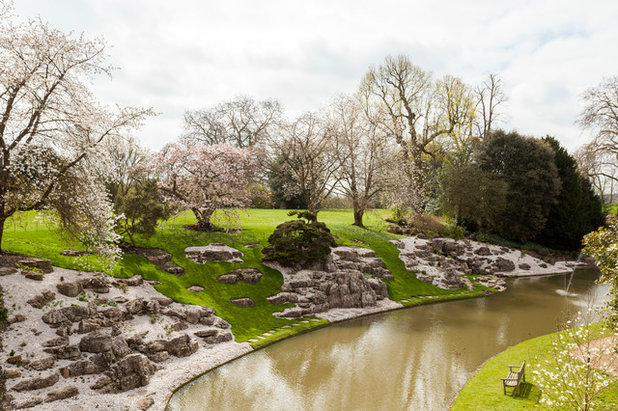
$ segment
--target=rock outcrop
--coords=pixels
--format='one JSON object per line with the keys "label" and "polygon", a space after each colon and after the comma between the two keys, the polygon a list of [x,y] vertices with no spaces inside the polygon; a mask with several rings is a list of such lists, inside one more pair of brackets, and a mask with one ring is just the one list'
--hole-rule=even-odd
{"label": "rock outcrop", "polygon": [[208,261],[221,262],[231,262],[238,263],[243,262],[241,257],[244,254],[238,250],[221,243],[211,243],[206,246],[200,246],[186,247],[185,252],[186,258],[191,260],[199,264],[203,264]]}
{"label": "rock outcrop", "polygon": [[321,270],[303,270],[293,274],[284,275],[285,281],[281,288],[282,292],[267,299],[274,304],[295,303],[296,307],[288,308],[279,313],[274,314],[279,317],[297,317],[308,316],[335,308],[357,308],[375,306],[377,301],[388,297],[387,285],[381,280],[386,279],[392,279],[392,273],[385,268],[382,260],[376,257],[372,250],[360,247],[346,247],[335,247],[325,262],[321,264]]}
{"label": "rock outcrop", "polygon": [[473,282],[501,291],[506,290],[506,282],[495,277],[507,276],[530,275],[530,273],[552,273],[573,271],[566,264],[562,263],[550,266],[540,260],[513,249],[466,240],[457,241],[449,238],[435,238],[430,240],[413,237],[392,241],[400,250],[400,257],[406,265],[406,269],[416,274],[417,278],[444,289],[458,289],[467,286],[472,287],[473,283],[468,283],[467,279],[462,278],[463,275],[473,275]]}

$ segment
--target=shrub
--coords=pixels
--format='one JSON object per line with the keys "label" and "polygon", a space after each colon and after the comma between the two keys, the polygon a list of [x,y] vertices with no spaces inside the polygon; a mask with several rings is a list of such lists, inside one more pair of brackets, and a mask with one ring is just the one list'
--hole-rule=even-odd
{"label": "shrub", "polygon": [[276,261],[285,266],[303,265],[307,265],[324,258],[330,254],[330,247],[336,246],[334,238],[325,224],[317,221],[317,213],[307,212],[309,211],[299,212],[293,211],[288,215],[297,215],[297,220],[288,221],[278,225],[273,233],[268,240],[271,245],[263,250],[265,261]]}

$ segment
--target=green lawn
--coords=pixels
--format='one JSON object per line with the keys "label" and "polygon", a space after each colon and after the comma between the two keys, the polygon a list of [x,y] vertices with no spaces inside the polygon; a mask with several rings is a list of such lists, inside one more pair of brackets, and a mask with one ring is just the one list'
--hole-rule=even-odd
{"label": "green lawn", "polygon": [[[136,241],[139,246],[162,248],[171,253],[175,262],[186,270],[184,276],[176,276],[163,271],[136,255],[126,254],[114,269],[105,271],[117,277],[127,277],[137,273],[149,280],[159,280],[162,284],[155,287],[162,293],[179,302],[213,307],[217,315],[231,323],[237,341],[244,341],[285,325],[293,325],[292,329],[281,330],[254,345],[260,345],[306,329],[322,325],[327,321],[313,321],[309,324],[272,317],[273,312],[281,311],[288,305],[278,306],[270,304],[266,298],[279,292],[283,279],[280,273],[263,265],[261,260],[263,247],[267,245],[267,239],[277,225],[292,218],[287,215],[287,210],[248,209],[239,211],[243,230],[235,234],[217,233],[201,233],[185,230],[182,225],[195,224],[192,213],[186,212],[161,225],[154,236],[148,239],[137,236]],[[422,301],[414,296],[436,296],[435,300],[458,298],[481,295],[481,288],[472,292],[461,290],[443,290],[417,279],[415,275],[408,272],[398,256],[399,251],[389,240],[401,237],[384,231],[385,224],[379,215],[389,213],[385,210],[379,210],[365,215],[366,230],[352,225],[353,217],[351,210],[326,210],[319,213],[319,220],[324,222],[338,238],[338,244],[363,245],[373,249],[396,278],[388,282],[389,296],[394,300],[410,299],[402,304],[415,305]],[[81,249],[80,244],[67,243],[54,228],[36,220],[36,213],[25,213],[7,222],[2,245],[4,250],[50,259],[54,265],[67,268],[80,269],[79,261],[87,262],[91,270],[104,270],[96,257],[78,258],[60,256],[65,249]],[[185,258],[184,249],[189,246],[205,245],[211,242],[222,242],[244,252],[243,263],[215,263],[197,264]],[[240,267],[253,267],[265,273],[259,284],[238,283],[229,285],[217,282],[216,277]],[[253,308],[238,307],[229,303],[229,298],[250,297],[256,302]],[[185,289],[192,285],[201,285],[206,291],[194,293]],[[244,245],[258,243],[259,247],[247,249]]]}
{"label": "green lawn", "polygon": [[[533,384],[533,371],[535,366],[551,358],[551,343],[556,333],[539,337],[525,341],[510,348],[486,362],[480,370],[472,377],[461,391],[451,409],[452,411],[467,410],[513,410],[530,409],[549,410],[553,408],[539,402],[541,395],[539,387]],[[526,359],[526,382],[522,385],[521,395],[512,396],[503,394],[502,382],[499,378],[505,378],[508,373],[508,365],[519,365]],[[616,409],[618,402],[618,382],[604,392],[601,398],[603,405],[598,409],[609,410]],[[594,324],[595,332],[602,336],[599,325]]]}
{"label": "green lawn", "polygon": [[618,203],[604,203],[603,206],[603,212],[608,213],[618,214]]}

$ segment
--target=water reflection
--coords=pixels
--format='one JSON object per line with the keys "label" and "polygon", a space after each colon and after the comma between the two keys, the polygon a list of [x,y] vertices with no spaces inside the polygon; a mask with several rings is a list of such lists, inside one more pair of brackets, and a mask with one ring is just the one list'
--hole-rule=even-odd
{"label": "water reflection", "polygon": [[555,331],[558,320],[573,316],[576,311],[586,307],[589,293],[600,300],[608,288],[593,284],[598,272],[582,270],[574,275],[512,280],[508,292],[486,298],[431,305],[355,320],[296,337],[274,345],[228,364],[198,379],[175,394],[169,406],[170,410],[307,410],[372,410],[381,409],[444,410],[467,379],[486,359],[523,340]]}

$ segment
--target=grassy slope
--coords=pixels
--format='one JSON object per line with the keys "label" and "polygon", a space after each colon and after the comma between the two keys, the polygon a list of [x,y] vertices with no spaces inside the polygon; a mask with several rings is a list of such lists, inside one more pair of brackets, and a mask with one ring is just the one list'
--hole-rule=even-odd
{"label": "grassy slope", "polygon": [[[183,225],[196,223],[191,213],[184,213],[162,225],[155,235],[149,239],[137,238],[138,245],[145,247],[158,247],[172,253],[175,262],[185,269],[185,276],[176,276],[162,271],[139,256],[126,254],[110,274],[124,278],[137,272],[149,280],[159,280],[162,284],[156,287],[160,292],[180,302],[214,307],[216,314],[231,322],[237,341],[244,341],[285,325],[293,325],[293,329],[283,329],[253,345],[257,346],[305,329],[321,325],[326,321],[306,323],[274,318],[271,313],[282,310],[288,305],[278,306],[270,304],[266,298],[279,292],[283,279],[280,273],[261,264],[261,250],[267,243],[267,239],[277,225],[291,218],[287,214],[287,210],[271,210],[252,209],[240,211],[243,230],[239,234],[211,233],[199,233],[186,230]],[[358,244],[349,240],[360,240],[375,251],[395,277],[388,285],[390,297],[396,301],[416,296],[436,296],[435,300],[480,295],[480,291],[444,290],[419,280],[405,269],[403,262],[398,257],[399,250],[389,240],[401,237],[384,231],[384,224],[378,212],[366,214],[365,220],[368,230],[352,226],[353,216],[350,210],[327,210],[320,213],[319,217],[338,238],[340,244]],[[35,214],[27,213],[15,220],[7,222],[2,248],[11,251],[50,259],[54,265],[69,268],[80,269],[79,259],[61,256],[61,252],[67,248],[80,249],[79,244],[67,244],[55,231],[44,224],[34,220]],[[189,246],[207,244],[211,242],[223,242],[244,252],[243,263],[217,263],[197,264],[185,258],[184,249]],[[264,275],[259,284],[222,284],[216,281],[217,276],[240,267],[251,267],[259,269]],[[255,301],[255,307],[244,308],[231,305],[229,298],[250,297]],[[101,270],[102,266],[95,257],[88,257],[89,269]],[[185,289],[192,285],[201,285],[206,291],[194,293]],[[412,299],[402,304],[417,305],[421,299]],[[259,247],[246,249],[244,245],[258,243]]]}
{"label": "grassy slope", "polygon": [[[525,341],[510,348],[486,362],[483,366],[468,382],[459,394],[451,410],[453,411],[486,409],[497,410],[509,410],[532,409],[548,410],[553,409],[539,402],[541,394],[539,387],[533,384],[532,373],[534,366],[551,358],[551,343],[556,334],[550,334]],[[503,394],[502,382],[499,378],[505,378],[508,370],[508,365],[520,365],[525,358],[526,362],[526,382],[523,387],[521,396],[512,396]],[[618,404],[618,382],[602,395],[603,406],[599,409],[616,409],[609,407]]]}

